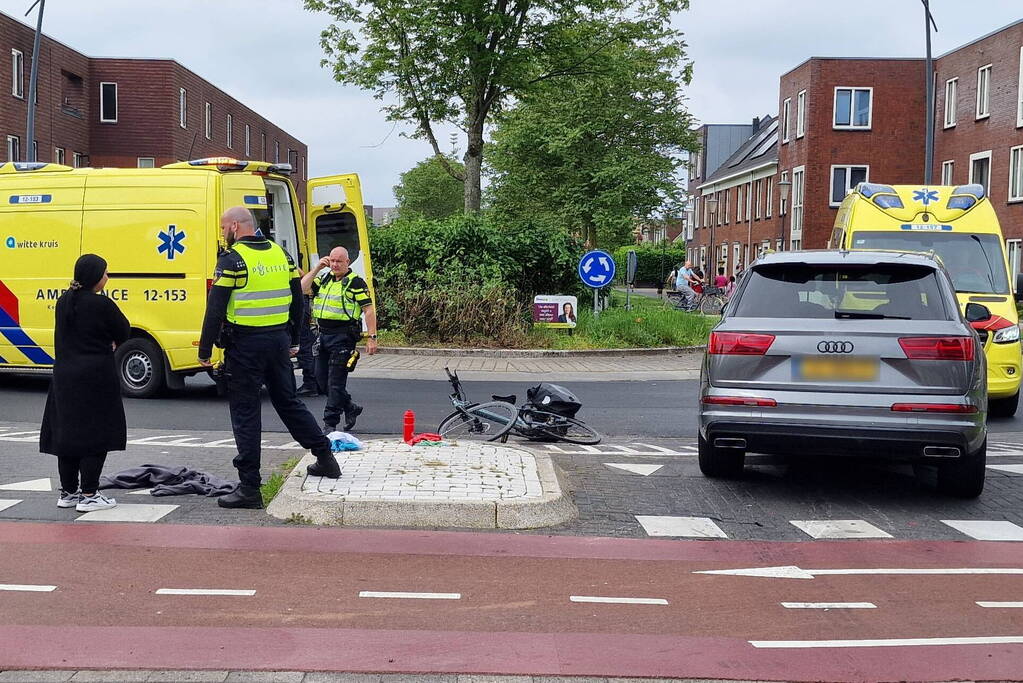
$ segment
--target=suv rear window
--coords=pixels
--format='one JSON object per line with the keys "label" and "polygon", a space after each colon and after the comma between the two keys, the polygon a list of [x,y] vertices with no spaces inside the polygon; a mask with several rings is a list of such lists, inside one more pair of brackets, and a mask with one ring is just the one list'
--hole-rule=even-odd
{"label": "suv rear window", "polygon": [[800,264],[762,265],[752,271],[732,311],[735,317],[819,318],[887,318],[925,320],[948,320],[948,315],[940,291],[936,273],[933,269],[921,266],[897,265],[840,266]]}

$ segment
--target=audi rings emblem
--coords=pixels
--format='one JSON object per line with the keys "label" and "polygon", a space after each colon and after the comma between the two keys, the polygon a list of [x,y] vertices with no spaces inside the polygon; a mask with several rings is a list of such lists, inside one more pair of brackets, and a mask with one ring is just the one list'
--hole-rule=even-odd
{"label": "audi rings emblem", "polygon": [[851,353],[854,349],[853,343],[849,341],[820,341],[817,346],[817,350],[821,353],[839,353],[846,354]]}

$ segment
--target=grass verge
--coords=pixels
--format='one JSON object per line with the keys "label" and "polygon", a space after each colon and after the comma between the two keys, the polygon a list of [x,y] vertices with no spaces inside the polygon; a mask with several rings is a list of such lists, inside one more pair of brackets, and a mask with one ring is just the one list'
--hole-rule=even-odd
{"label": "grass verge", "polygon": [[276,496],[279,492],[287,478],[298,464],[300,458],[290,458],[283,463],[274,471],[270,475],[266,481],[261,485],[260,490],[264,506],[268,505]]}

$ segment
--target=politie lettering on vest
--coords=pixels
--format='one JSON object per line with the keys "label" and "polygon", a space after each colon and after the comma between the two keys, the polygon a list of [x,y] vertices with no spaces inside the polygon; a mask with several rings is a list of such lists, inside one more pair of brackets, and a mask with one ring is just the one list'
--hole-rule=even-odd
{"label": "politie lettering on vest", "polygon": [[328,433],[336,429],[343,414],[345,431],[351,431],[364,408],[354,402],[347,390],[347,378],[358,360],[357,346],[363,331],[362,321],[365,316],[367,335],[367,352],[372,355],[377,352],[375,311],[367,283],[350,269],[350,258],[346,248],[338,246],[332,249],[329,256],[323,258],[302,279],[303,292],[313,297],[311,312],[318,329],[318,342],[315,354],[315,370],[317,385],[328,396],[323,415],[323,431]]}
{"label": "politie lettering on vest", "polygon": [[230,343],[218,342],[225,350],[225,375],[230,402],[231,422],[238,453],[233,462],[239,473],[239,486],[234,492],[218,499],[218,506],[233,508],[262,508],[260,465],[261,451],[260,389],[265,384],[270,394],[272,405],[289,431],[303,448],[310,449],[317,461],[306,469],[310,475],[334,478],[340,477],[340,468],[330,449],[330,443],[318,428],[316,420],[297,396],[291,357],[297,353],[299,332],[303,314],[301,284],[292,258],[282,247],[255,233],[256,219],[246,207],[235,207],[225,212],[221,219],[222,233],[228,248],[218,259],[210,292],[198,352],[198,362],[209,368],[214,340],[223,339],[222,331],[229,332]]}

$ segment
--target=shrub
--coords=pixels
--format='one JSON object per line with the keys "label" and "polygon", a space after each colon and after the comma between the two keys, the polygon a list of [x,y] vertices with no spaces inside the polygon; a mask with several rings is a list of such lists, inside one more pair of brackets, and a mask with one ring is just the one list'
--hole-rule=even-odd
{"label": "shrub", "polygon": [[625,283],[627,264],[627,252],[634,249],[637,253],[637,263],[636,286],[641,287],[657,287],[661,285],[675,266],[685,261],[686,257],[684,245],[643,243],[636,245],[630,245],[618,248],[613,254],[617,267],[616,279],[621,285]]}

